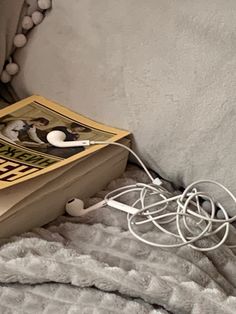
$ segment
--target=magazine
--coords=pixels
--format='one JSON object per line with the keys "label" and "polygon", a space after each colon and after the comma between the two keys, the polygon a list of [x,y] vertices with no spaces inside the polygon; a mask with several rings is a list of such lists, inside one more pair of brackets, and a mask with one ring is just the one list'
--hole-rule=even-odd
{"label": "magazine", "polygon": [[2,189],[30,179],[58,168],[102,149],[106,145],[93,145],[86,147],[76,147],[60,148],[52,146],[47,140],[47,134],[54,130],[59,130],[65,132],[67,141],[79,140],[108,141],[117,141],[131,134],[127,131],[118,129],[101,124],[76,113],[60,105],[46,99],[40,96],[32,96],[1,110],[0,111],[0,189]]}

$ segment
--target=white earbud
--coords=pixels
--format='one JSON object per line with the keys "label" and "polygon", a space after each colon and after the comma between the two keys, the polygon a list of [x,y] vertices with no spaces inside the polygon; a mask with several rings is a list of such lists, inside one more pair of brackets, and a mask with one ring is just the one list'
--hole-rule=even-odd
{"label": "white earbud", "polygon": [[79,199],[74,198],[70,200],[66,203],[66,210],[69,215],[74,216],[79,216],[83,215],[84,209],[84,203],[83,201]]}
{"label": "white earbud", "polygon": [[69,200],[66,204],[66,210],[69,215],[74,216],[80,217],[88,213],[89,212],[96,210],[103,207],[105,204],[106,206],[106,201],[104,201],[104,200],[94,205],[87,208],[84,208],[84,203],[82,200],[74,198],[74,199]]}
{"label": "white earbud", "polygon": [[55,130],[48,133],[47,138],[48,141],[51,145],[62,148],[69,147],[88,146],[90,145],[90,141],[89,140],[75,141],[65,141],[66,137],[66,135],[64,132],[57,130]]}

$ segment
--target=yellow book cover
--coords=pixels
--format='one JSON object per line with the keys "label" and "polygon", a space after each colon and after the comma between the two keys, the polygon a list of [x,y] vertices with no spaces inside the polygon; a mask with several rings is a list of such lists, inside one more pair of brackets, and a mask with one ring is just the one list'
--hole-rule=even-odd
{"label": "yellow book cover", "polygon": [[76,147],[60,148],[50,145],[47,140],[47,135],[50,131],[55,130],[63,131],[66,135],[66,140],[72,141],[74,140],[109,141],[117,141],[131,134],[127,131],[118,129],[101,124],[78,114],[58,104],[39,96],[32,96],[0,110],[0,189],[2,189],[27,180],[65,165],[71,162],[89,155],[104,147],[106,145],[93,145],[86,147]]}

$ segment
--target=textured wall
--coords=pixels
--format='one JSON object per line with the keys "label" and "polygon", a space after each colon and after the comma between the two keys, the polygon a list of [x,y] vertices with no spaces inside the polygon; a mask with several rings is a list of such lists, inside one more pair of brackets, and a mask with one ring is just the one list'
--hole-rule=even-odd
{"label": "textured wall", "polygon": [[41,25],[33,31],[28,45],[16,55],[23,69],[13,83],[17,91],[22,96],[34,93],[41,94],[65,104],[75,110],[100,121],[131,130],[134,134],[138,149],[150,165],[166,176],[181,184],[203,177],[217,179],[234,189],[236,178],[235,170],[236,152],[235,136],[236,130],[235,117],[236,83],[236,2],[232,0],[211,0],[207,1],[173,0],[69,0],[71,1],[55,0],[53,9]]}

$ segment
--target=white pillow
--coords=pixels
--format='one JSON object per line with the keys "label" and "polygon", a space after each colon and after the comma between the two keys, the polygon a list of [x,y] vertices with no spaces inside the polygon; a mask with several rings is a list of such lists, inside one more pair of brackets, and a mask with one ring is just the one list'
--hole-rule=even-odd
{"label": "white pillow", "polygon": [[[74,110],[105,123],[128,129],[134,133],[135,148],[148,163],[153,168],[179,185],[184,185],[201,178],[217,179],[236,193],[236,173],[235,169],[236,155],[236,111],[235,107],[236,97],[236,2],[232,0],[205,1],[175,0],[104,0],[100,1],[74,0],[68,1],[56,0],[53,9],[41,25],[32,31],[28,45],[17,53],[17,60],[21,67],[20,73],[12,82],[17,93],[22,97],[35,93],[43,95],[66,105]],[[229,207],[229,211],[236,214],[233,208]]]}

